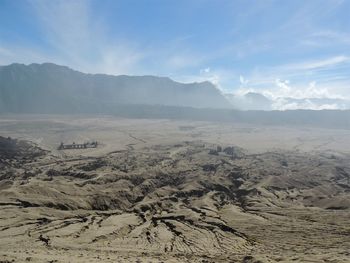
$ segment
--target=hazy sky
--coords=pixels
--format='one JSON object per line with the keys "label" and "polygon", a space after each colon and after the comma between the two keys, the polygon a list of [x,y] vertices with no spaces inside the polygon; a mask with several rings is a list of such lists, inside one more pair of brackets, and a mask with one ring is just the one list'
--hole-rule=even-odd
{"label": "hazy sky", "polygon": [[211,80],[224,92],[234,92],[259,91],[272,97],[287,96],[298,98],[307,97],[350,97],[350,0],[255,0],[227,0],[124,0],[59,1],[49,0],[43,1],[0,0],[0,64],[43,62],[52,62],[65,65],[85,72],[98,73],[142,75],[146,74],[168,76],[176,80],[188,82],[192,81]]}

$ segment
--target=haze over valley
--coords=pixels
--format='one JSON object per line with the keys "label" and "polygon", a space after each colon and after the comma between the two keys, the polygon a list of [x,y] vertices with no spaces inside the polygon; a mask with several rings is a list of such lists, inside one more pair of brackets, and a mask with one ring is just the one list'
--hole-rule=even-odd
{"label": "haze over valley", "polygon": [[297,262],[350,263],[350,55],[349,51],[350,37],[349,25],[350,1],[336,0],[285,1],[143,0],[133,1],[115,0],[26,0],[20,1],[0,0],[0,263],[21,262],[51,263],[55,262],[212,263],[250,263]]}

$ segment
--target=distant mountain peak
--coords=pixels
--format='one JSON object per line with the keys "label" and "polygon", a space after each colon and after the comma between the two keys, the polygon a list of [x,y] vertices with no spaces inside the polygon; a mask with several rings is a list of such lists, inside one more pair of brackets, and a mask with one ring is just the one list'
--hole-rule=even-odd
{"label": "distant mountain peak", "polygon": [[15,63],[10,65],[2,67],[0,71],[0,112],[21,112],[32,111],[45,113],[50,112],[73,111],[102,111],[106,108],[113,109],[114,105],[129,104],[180,106],[202,108],[230,108],[230,104],[217,88],[211,82],[191,83],[179,83],[167,77],[148,76],[134,76],[122,75],[118,76],[101,74],[86,74],[67,67],[51,63],[34,63],[27,65]]}

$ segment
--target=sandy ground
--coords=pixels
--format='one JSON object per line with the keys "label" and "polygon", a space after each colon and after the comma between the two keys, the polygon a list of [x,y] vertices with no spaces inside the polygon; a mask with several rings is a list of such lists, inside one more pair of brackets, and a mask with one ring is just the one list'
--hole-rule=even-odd
{"label": "sandy ground", "polygon": [[149,145],[175,143],[179,141],[185,141],[202,140],[209,143],[220,144],[230,144],[244,148],[252,152],[263,152],[277,149],[307,151],[334,151],[350,153],[350,130],[332,129],[325,129],[306,127],[255,126],[244,124],[213,123],[207,122],[136,119],[123,119],[110,116],[69,116],[62,115],[58,116],[52,115],[1,115],[0,120],[0,135],[26,139],[37,143],[44,148],[55,151],[60,142],[81,142],[91,140],[97,140],[104,144],[101,148],[91,151],[76,151],[65,153],[69,155],[78,155],[95,156],[117,150],[124,149],[130,144],[141,147]]}
{"label": "sandy ground", "polygon": [[[0,151],[0,262],[350,262],[350,146],[350,131],[294,127],[279,127],[180,121],[122,119],[109,116],[88,116],[8,115],[0,117],[0,136],[17,138],[33,142],[28,144],[12,143],[16,155],[9,157],[8,153]],[[88,149],[57,151],[59,143],[81,143],[96,139],[100,144],[97,149]]]}

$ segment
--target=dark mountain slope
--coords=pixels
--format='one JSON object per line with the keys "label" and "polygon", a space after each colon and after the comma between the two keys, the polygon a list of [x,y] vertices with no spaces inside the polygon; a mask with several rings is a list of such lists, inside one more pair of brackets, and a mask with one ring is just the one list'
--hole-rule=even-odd
{"label": "dark mountain slope", "polygon": [[182,84],[165,77],[145,76],[115,76],[99,74],[94,75],[81,73],[70,68],[49,63],[43,64],[32,64],[27,66],[22,64],[15,64],[0,67],[0,112],[36,112],[40,113],[91,112],[110,112],[115,105],[128,104],[183,106],[213,108],[228,108],[230,104],[215,86],[209,82]]}

